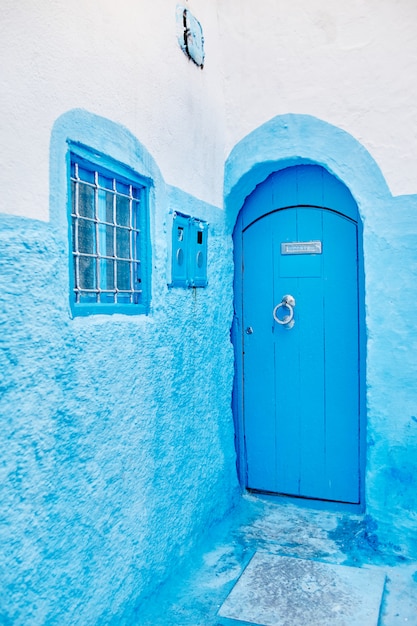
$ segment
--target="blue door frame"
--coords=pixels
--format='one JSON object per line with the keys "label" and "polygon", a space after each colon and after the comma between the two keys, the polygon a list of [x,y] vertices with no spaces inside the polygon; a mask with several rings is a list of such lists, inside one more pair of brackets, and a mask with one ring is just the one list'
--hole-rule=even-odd
{"label": "blue door frame", "polygon": [[[313,165],[302,165],[284,169],[271,175],[247,197],[238,217],[234,232],[235,270],[235,317],[233,327],[233,336],[236,360],[236,372],[233,398],[239,474],[242,487],[276,495],[285,495],[290,498],[302,498],[306,502],[325,502],[326,507],[335,508],[364,509],[364,479],[365,459],[364,354],[365,349],[364,332],[362,226],[356,203],[347,188],[322,167]],[[246,325],[244,317],[243,279],[244,263],[242,244],[245,232],[249,232],[252,225],[261,232],[261,222],[267,234],[275,219],[269,216],[270,223],[263,218],[268,215],[291,213],[290,207],[301,214],[307,212],[309,218],[324,211],[331,221],[343,224],[348,223],[354,225],[357,248],[357,268],[355,274],[357,281],[357,313],[358,317],[357,332],[357,360],[358,364],[357,389],[353,389],[357,408],[357,445],[351,442],[351,446],[358,445],[354,463],[357,467],[350,466],[346,456],[346,474],[354,474],[357,481],[356,495],[351,496],[352,489],[342,492],[342,497],[334,497],[332,490],[319,488],[315,494],[314,486],[299,490],[282,488],[283,482],[273,477],[274,471],[282,472],[284,466],[291,472],[291,457],[284,454],[281,464],[282,449],[276,458],[265,456],[260,463],[270,463],[275,467],[269,467],[266,472],[269,476],[264,484],[258,478],[264,470],[254,469],[253,454],[262,449],[262,443],[252,446],[252,441],[244,440],[247,436],[252,437],[256,429],[245,422],[245,401],[249,404],[254,401],[245,397],[245,377],[243,353],[246,336]],[[278,340],[287,341],[292,332],[285,331]],[[304,383],[315,382],[304,377]],[[276,328],[274,333],[283,330]],[[290,478],[285,484],[291,484]],[[261,393],[259,401],[263,402]],[[294,382],[293,391],[297,388]],[[338,234],[343,237],[342,230]]]}

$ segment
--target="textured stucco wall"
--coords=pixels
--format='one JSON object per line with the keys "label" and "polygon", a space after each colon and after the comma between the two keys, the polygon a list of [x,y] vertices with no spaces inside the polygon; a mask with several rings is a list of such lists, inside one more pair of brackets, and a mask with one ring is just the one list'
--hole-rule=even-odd
{"label": "textured stucco wall", "polygon": [[[229,334],[232,311],[232,246],[223,224],[223,211],[165,183],[153,159],[139,141],[122,126],[78,109],[64,114],[53,127],[50,151],[51,197],[49,223],[22,217],[2,216],[1,363],[2,461],[0,483],[3,523],[0,530],[3,557],[0,564],[0,623],[5,624],[87,624],[130,623],[139,616],[143,597],[181,565],[181,561],[201,540],[206,530],[232,507],[237,488],[231,407],[233,355]],[[67,179],[66,165],[67,139],[81,142],[123,162],[154,181],[150,199],[152,252],[152,302],[149,316],[102,315],[70,319],[68,271]],[[208,287],[203,289],[167,289],[169,214],[176,209],[209,221]]]}
{"label": "textured stucco wall", "polygon": [[[187,59],[177,42],[176,0],[156,0],[151,3],[98,1],[6,2],[2,6],[1,42],[2,68],[0,176],[3,192],[0,204],[2,245],[1,268],[1,449],[0,501],[4,523],[0,525],[1,558],[0,569],[0,622],[6,624],[64,624],[129,623],[144,594],[155,588],[188,555],[210,524],[232,506],[236,486],[231,399],[233,355],[229,332],[232,310],[232,252],[230,235],[225,235],[222,214],[224,147],[223,93],[221,88],[216,4],[195,0],[186,3],[204,25],[207,60],[203,72]],[[151,178],[152,301],[149,316],[102,316],[71,319],[69,307],[66,156],[67,138],[86,143]],[[209,287],[200,290],[168,289],[169,217],[175,209],[209,221]]]}
{"label": "textured stucco wall", "polygon": [[322,165],[346,184],[357,202],[363,224],[363,242],[365,281],[366,333],[366,386],[367,438],[365,483],[366,511],[377,523],[379,539],[388,551],[398,551],[415,557],[417,553],[416,509],[417,477],[417,415],[417,389],[415,383],[417,372],[415,317],[417,297],[417,195],[392,196],[372,156],[352,137],[343,131],[312,116],[284,115],[276,117],[254,131],[237,144],[226,162],[225,187],[225,208],[232,226],[246,196],[271,173],[290,165],[312,162]]}

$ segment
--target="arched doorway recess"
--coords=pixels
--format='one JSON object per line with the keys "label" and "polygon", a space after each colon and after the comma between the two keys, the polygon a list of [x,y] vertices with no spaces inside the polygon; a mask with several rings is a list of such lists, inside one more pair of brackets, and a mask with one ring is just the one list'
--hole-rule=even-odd
{"label": "arched doorway recess", "polygon": [[362,226],[357,206],[349,190],[322,166],[303,164],[285,168],[270,175],[247,197],[239,214],[234,231],[235,259],[235,305],[236,319],[234,337],[237,362],[234,401],[237,431],[240,477],[244,488],[258,492],[359,506],[363,504],[364,394],[364,340]]}

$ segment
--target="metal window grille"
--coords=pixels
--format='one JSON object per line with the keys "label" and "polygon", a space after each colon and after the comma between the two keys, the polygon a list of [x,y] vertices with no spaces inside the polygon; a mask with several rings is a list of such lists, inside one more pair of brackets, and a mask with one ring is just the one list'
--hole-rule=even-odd
{"label": "metal window grille", "polygon": [[74,275],[74,288],[75,304],[141,304],[143,300],[141,255],[144,245],[142,233],[143,207],[145,187],[105,173],[74,158],[71,162],[71,194],[72,248]]}

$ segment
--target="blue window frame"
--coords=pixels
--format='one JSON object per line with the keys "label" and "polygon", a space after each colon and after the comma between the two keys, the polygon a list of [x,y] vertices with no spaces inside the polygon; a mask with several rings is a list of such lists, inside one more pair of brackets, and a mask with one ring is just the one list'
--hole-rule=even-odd
{"label": "blue window frame", "polygon": [[70,174],[71,248],[72,258],[71,267],[72,311],[77,315],[120,312],[129,314],[146,313],[149,307],[150,280],[149,245],[149,182],[122,164],[82,146],[70,145],[69,161]]}

